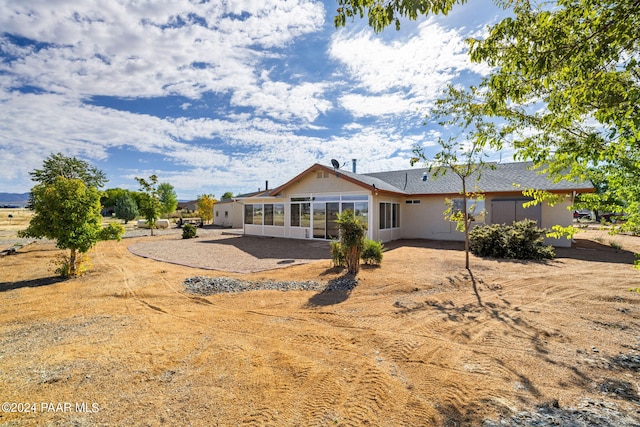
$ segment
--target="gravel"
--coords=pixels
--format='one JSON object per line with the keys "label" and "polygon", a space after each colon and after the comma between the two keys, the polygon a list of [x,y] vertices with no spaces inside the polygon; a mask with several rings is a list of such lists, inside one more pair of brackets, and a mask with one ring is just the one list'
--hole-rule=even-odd
{"label": "gravel", "polygon": [[614,403],[590,399],[584,399],[578,408],[560,408],[557,402],[540,406],[537,411],[525,412],[519,412],[513,415],[497,420],[485,420],[482,427],[525,426],[537,426],[541,427],[552,426],[575,427],[640,427],[639,412],[635,417],[620,411]]}
{"label": "gravel", "polygon": [[357,279],[347,276],[342,277],[331,281],[326,285],[315,281],[274,281],[270,280],[262,281],[253,281],[224,277],[216,277],[196,276],[185,280],[184,285],[187,292],[200,295],[210,295],[224,293],[235,293],[256,290],[302,291],[314,291],[329,292],[338,290],[343,291],[351,291],[357,284]]}

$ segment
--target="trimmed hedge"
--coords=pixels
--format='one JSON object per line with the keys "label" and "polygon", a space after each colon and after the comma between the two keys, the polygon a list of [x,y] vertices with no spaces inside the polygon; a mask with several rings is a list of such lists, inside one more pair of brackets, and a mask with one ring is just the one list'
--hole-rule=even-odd
{"label": "trimmed hedge", "polygon": [[513,225],[499,224],[480,226],[473,228],[469,234],[469,248],[474,255],[484,257],[522,259],[550,259],[555,257],[555,252],[552,246],[544,244],[544,235],[548,230],[538,228],[536,221],[528,220],[513,222]]}

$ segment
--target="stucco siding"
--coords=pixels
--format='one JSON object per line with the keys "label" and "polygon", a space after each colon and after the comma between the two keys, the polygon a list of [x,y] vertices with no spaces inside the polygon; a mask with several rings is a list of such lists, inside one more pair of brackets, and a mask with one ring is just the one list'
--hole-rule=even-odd
{"label": "stucco siding", "polygon": [[312,171],[309,174],[287,188],[284,195],[289,195],[301,193],[333,193],[359,191],[367,191],[363,187],[341,178],[334,173],[323,171]]}

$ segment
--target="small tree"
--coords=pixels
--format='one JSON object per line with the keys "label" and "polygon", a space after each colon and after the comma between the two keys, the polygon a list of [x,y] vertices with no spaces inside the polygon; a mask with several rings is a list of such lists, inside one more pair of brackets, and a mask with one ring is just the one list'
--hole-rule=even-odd
{"label": "small tree", "polygon": [[43,161],[43,168],[30,172],[33,181],[37,183],[31,190],[28,207],[33,210],[34,214],[27,229],[19,232],[20,237],[46,238],[55,240],[58,248],[70,250],[68,260],[63,261],[67,267],[58,270],[66,275],[74,276],[81,272],[80,264],[85,257],[78,257],[78,252],[84,254],[100,240],[119,239],[124,230],[121,226],[114,224],[102,229],[100,210],[100,192],[97,188],[104,185],[106,178],[104,173],[84,161],[58,153],[50,156]]}
{"label": "small tree", "polygon": [[481,170],[494,167],[484,162],[484,151],[486,146],[500,147],[502,143],[502,132],[494,122],[486,119],[487,111],[485,105],[477,100],[483,96],[477,89],[472,87],[469,91],[461,90],[451,86],[447,90],[448,98],[436,101],[436,106],[431,112],[431,118],[437,120],[439,125],[446,127],[454,127],[460,130],[459,136],[450,138],[446,140],[439,138],[438,143],[443,149],[431,159],[427,158],[421,146],[415,146],[413,151],[414,156],[411,160],[412,165],[421,160],[427,163],[430,172],[436,177],[452,172],[461,179],[461,194],[463,201],[462,210],[455,210],[451,204],[445,212],[445,218],[457,222],[458,229],[464,232],[465,238],[465,268],[469,270],[469,227],[473,218],[471,214],[476,206],[468,206],[468,199],[472,196],[478,197],[478,193],[474,194],[468,191],[468,179],[480,180]]}
{"label": "small tree", "polygon": [[228,191],[224,193],[221,198],[223,200],[228,200],[233,198],[234,197],[232,192]]}
{"label": "small tree", "polygon": [[356,218],[352,210],[348,209],[337,215],[336,221],[340,230],[340,241],[342,249],[344,253],[347,269],[347,273],[355,275],[359,272],[360,260],[367,228],[360,218]]}
{"label": "small tree", "polygon": [[213,209],[214,205],[217,201],[214,195],[209,195],[205,194],[198,197],[197,201],[198,213],[203,222],[210,222],[213,218]]}
{"label": "small tree", "polygon": [[160,213],[164,215],[168,218],[170,214],[176,210],[178,204],[177,195],[174,188],[171,184],[167,183],[162,183],[157,186],[158,194],[161,205]]}
{"label": "small tree", "polygon": [[66,264],[59,270],[63,276],[75,276],[82,272],[81,265],[85,257],[78,257],[78,253],[84,254],[100,240],[119,239],[123,231],[122,226],[113,224],[103,230],[101,223],[101,218],[100,192],[94,187],[87,187],[81,179],[71,179],[59,176],[50,184],[40,184],[32,188],[31,195],[31,207],[35,212],[27,229],[19,233],[20,237],[48,238],[56,241],[56,246],[61,249],[69,249],[69,258],[62,262]]}
{"label": "small tree", "polygon": [[158,177],[154,174],[150,176],[148,181],[143,178],[135,178],[140,185],[141,194],[140,199],[140,211],[146,220],[147,226],[151,229],[151,234],[153,237],[153,231],[156,226],[156,222],[159,217],[162,207],[159,196],[157,185]]}
{"label": "small tree", "polygon": [[123,220],[126,225],[129,221],[135,219],[139,214],[137,205],[135,201],[131,195],[126,193],[119,198],[115,201],[115,206],[114,206],[116,217]]}

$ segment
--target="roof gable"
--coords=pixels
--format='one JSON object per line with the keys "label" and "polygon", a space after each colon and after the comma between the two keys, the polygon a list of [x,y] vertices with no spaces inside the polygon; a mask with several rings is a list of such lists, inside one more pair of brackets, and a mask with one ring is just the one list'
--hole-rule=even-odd
{"label": "roof gable", "polygon": [[328,172],[335,175],[339,178],[344,179],[364,189],[371,191],[378,191],[404,194],[404,192],[390,184],[376,177],[361,174],[357,174],[343,170],[339,170],[316,163],[299,174],[295,177],[284,184],[271,190],[270,195],[274,196],[280,194],[285,190],[303,179],[307,176],[318,171]]}

